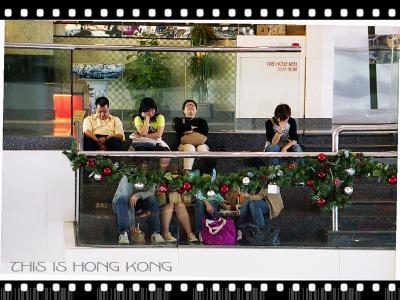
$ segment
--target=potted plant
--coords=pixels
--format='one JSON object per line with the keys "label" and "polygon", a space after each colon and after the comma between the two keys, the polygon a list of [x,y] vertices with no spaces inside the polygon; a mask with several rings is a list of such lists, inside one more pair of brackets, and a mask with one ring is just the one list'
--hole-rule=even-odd
{"label": "potted plant", "polygon": [[[197,52],[189,58],[188,67],[189,73],[193,79],[192,89],[192,93],[196,100],[201,104],[207,103],[210,84],[210,80],[216,75],[216,61],[205,52]],[[196,24],[191,27],[190,34],[191,42],[192,46],[210,46],[217,37],[217,36],[213,27],[203,24]]]}
{"label": "potted plant", "polygon": [[[162,90],[170,85],[170,70],[165,64],[163,55],[161,52],[153,51],[138,51],[134,54],[127,55],[127,61],[123,76],[124,80],[134,102],[133,111],[136,111],[140,102],[143,97],[151,97],[158,101],[162,101]],[[159,44],[154,35],[148,35],[149,39],[147,39],[140,41],[139,45],[156,46]]]}

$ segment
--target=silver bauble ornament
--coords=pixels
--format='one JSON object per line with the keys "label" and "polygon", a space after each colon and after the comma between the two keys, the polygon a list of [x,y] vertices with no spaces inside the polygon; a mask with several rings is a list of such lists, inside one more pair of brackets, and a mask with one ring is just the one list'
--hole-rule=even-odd
{"label": "silver bauble ornament", "polygon": [[213,190],[209,190],[207,193],[207,197],[208,196],[210,197],[215,196],[215,192]]}
{"label": "silver bauble ornament", "polygon": [[351,186],[347,186],[344,188],[344,192],[348,195],[351,195],[353,192],[353,187]]}
{"label": "silver bauble ornament", "polygon": [[139,190],[143,189],[145,185],[144,184],[139,182],[140,183],[136,183],[135,182],[134,187]]}

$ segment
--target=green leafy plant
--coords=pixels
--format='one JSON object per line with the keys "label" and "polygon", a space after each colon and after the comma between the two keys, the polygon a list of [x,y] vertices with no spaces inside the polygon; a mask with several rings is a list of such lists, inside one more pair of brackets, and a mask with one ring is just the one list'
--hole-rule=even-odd
{"label": "green leafy plant", "polygon": [[[170,71],[164,62],[165,58],[162,53],[155,51],[139,51],[134,54],[127,55],[127,61],[124,74],[123,75],[124,80],[134,102],[133,110],[136,110],[140,101],[144,97],[151,97],[158,101],[162,100],[163,95],[162,90],[170,85]],[[149,35],[147,39],[140,41],[139,45],[144,46],[158,46],[159,44],[154,35]]]}
{"label": "green leafy plant", "polygon": [[[193,79],[192,94],[199,103],[205,103],[207,102],[210,84],[210,80],[216,75],[217,67],[215,60],[210,57],[206,52],[197,52],[189,58],[188,65],[188,70]],[[217,37],[213,27],[203,24],[196,24],[191,27],[190,34],[192,46],[209,46]]]}
{"label": "green leafy plant", "polygon": [[[191,174],[183,175],[176,175],[156,169],[149,169],[142,166],[123,162],[112,162],[109,157],[101,155],[90,157],[79,153],[74,142],[70,151],[62,151],[71,162],[72,169],[75,171],[83,167],[93,180],[117,182],[125,175],[129,182],[140,184],[147,188],[157,185],[159,190],[162,184],[165,190],[182,192],[195,196],[199,191],[205,194],[209,191],[222,192],[222,186],[230,190],[238,188],[243,192],[251,194],[257,193],[260,188],[265,188],[270,184],[281,186],[305,185],[314,192],[310,200],[314,204],[319,206],[325,211],[330,211],[333,207],[344,208],[350,206],[354,183],[359,177],[375,178],[379,180],[385,180],[390,184],[397,184],[397,164],[386,164],[366,157],[361,153],[353,153],[348,150],[341,150],[335,155],[326,155],[322,152],[316,157],[307,157],[298,162],[283,163],[276,165],[262,166],[258,168],[244,168],[237,172],[217,176],[214,181],[210,175],[196,176]],[[189,189],[182,190],[185,183],[190,183]]]}
{"label": "green leafy plant", "polygon": [[193,46],[207,46],[212,45],[213,41],[213,40],[217,39],[217,36],[215,32],[214,28],[209,25],[205,24],[196,24],[191,27],[190,32],[191,42]]}

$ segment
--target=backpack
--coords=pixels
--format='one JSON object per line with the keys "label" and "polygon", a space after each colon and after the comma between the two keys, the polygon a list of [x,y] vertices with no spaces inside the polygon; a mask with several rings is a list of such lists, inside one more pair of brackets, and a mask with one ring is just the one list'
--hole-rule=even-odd
{"label": "backpack", "polygon": [[274,224],[270,224],[263,228],[259,228],[254,225],[255,224],[247,223],[242,225],[240,229],[241,229],[243,238],[241,243],[258,246],[280,246],[279,232],[280,230],[278,226]]}

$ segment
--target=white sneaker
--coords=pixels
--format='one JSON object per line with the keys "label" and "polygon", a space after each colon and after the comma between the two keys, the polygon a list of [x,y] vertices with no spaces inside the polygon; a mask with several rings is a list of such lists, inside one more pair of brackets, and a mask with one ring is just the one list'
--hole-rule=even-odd
{"label": "white sneaker", "polygon": [[166,232],[168,233],[164,233],[162,236],[166,243],[167,242],[177,242],[177,239],[175,237],[174,238],[170,232]]}
{"label": "white sneaker", "polygon": [[161,235],[158,233],[156,232],[152,234],[151,237],[151,241],[157,243],[164,243],[165,241]]}
{"label": "white sneaker", "polygon": [[242,240],[243,236],[242,238],[242,231],[241,230],[237,230],[237,241],[238,241]]}
{"label": "white sneaker", "polygon": [[126,232],[122,233],[119,236],[118,243],[121,244],[129,244],[129,242],[128,233]]}

